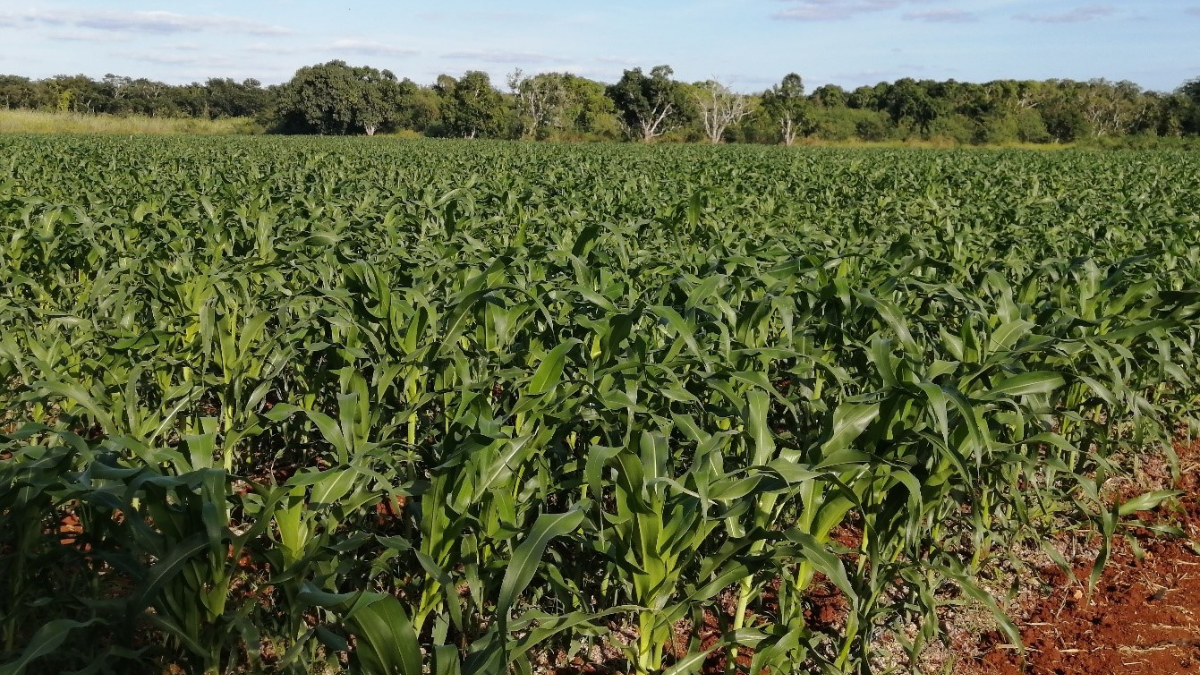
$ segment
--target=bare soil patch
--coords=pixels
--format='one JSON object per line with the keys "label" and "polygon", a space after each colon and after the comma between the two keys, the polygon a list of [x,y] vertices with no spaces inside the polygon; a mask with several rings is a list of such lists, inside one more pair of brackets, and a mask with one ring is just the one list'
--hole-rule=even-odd
{"label": "bare soil patch", "polygon": [[1027,651],[1023,657],[996,634],[984,635],[980,654],[974,659],[980,675],[1171,675],[1177,673],[1200,673],[1200,543],[1200,441],[1177,447],[1181,477],[1176,487],[1185,492],[1178,502],[1139,516],[1143,522],[1178,526],[1185,535],[1181,538],[1166,538],[1146,530],[1137,530],[1114,543],[1113,555],[1093,593],[1088,594],[1089,567],[1081,566],[1070,575],[1055,567],[1041,570],[1040,578],[1052,592],[1023,608],[1019,625]]}

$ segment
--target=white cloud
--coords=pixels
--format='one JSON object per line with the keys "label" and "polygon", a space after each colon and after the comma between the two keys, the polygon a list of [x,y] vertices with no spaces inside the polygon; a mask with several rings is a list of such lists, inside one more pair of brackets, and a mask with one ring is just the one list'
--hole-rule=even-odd
{"label": "white cloud", "polygon": [[242,60],[232,56],[219,56],[200,54],[186,54],[151,52],[124,51],[112,53],[115,56],[141,62],[172,66],[200,66],[216,69],[226,69],[239,65]]}
{"label": "white cloud", "polygon": [[791,6],[774,14],[772,18],[781,19],[817,21],[825,21],[846,19],[859,14],[879,12],[894,9],[903,4],[904,0],[787,0]]}
{"label": "white cloud", "polygon": [[376,56],[409,56],[417,54],[417,50],[409,48],[369,41],[351,39],[335,40],[332,44],[319,49],[343,53]]}
{"label": "white cloud", "polygon": [[501,21],[505,22],[526,21],[536,18],[535,15],[520,12],[467,11],[454,13],[438,12],[419,12],[415,16],[422,19],[431,21],[458,22],[465,20],[491,22]]}
{"label": "white cloud", "polygon": [[102,42],[106,43],[117,42],[127,42],[130,38],[125,35],[116,35],[109,33],[90,31],[67,30],[49,32],[45,38],[56,41],[69,42]]}
{"label": "white cloud", "polygon": [[909,20],[944,23],[959,23],[972,22],[978,20],[978,15],[974,13],[962,10],[954,9],[937,9],[905,13],[902,18]]}
{"label": "white cloud", "polygon": [[305,45],[288,45],[257,43],[246,46],[243,51],[259,54],[286,55],[306,54],[311,55],[331,54],[348,54],[372,56],[413,56],[419,54],[418,50],[379,42],[357,39],[340,39],[330,42]]}
{"label": "white cloud", "polygon": [[244,51],[259,54],[288,55],[313,51],[311,48],[305,47],[259,43],[254,43],[243,48]]}
{"label": "white cloud", "polygon": [[895,79],[902,76],[902,71],[887,69],[875,69],[841,73],[834,75],[835,79],[845,82],[849,82],[853,84],[862,84],[873,83]]}
{"label": "white cloud", "polygon": [[443,54],[443,59],[476,61],[480,62],[506,64],[561,64],[566,63],[570,60],[538,53],[499,51],[462,51]]}
{"label": "white cloud", "polygon": [[1112,7],[1106,5],[1081,6],[1063,13],[1021,14],[1014,16],[1018,20],[1041,23],[1078,23],[1091,21],[1111,16],[1114,12]]}
{"label": "white cloud", "polygon": [[286,35],[292,32],[282,27],[244,18],[214,15],[188,15],[162,11],[137,11],[133,12],[102,10],[64,9],[31,9],[19,12],[0,14],[0,22],[9,21],[89,29],[107,32],[169,34],[204,32],[221,32],[257,35]]}
{"label": "white cloud", "polygon": [[611,65],[635,67],[643,64],[639,59],[611,57],[598,57],[594,59],[596,63]]}

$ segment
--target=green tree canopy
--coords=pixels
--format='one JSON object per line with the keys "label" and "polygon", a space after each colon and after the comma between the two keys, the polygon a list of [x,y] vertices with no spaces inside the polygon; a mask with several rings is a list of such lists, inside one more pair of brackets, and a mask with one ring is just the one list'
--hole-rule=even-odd
{"label": "green tree canopy", "polygon": [[838,85],[828,84],[817,88],[813,93],[811,98],[814,103],[822,107],[832,108],[846,106],[847,100],[847,95],[844,89]]}
{"label": "green tree canopy", "polygon": [[489,74],[481,71],[468,71],[459,80],[445,75],[439,77],[437,88],[443,99],[443,121],[448,134],[465,138],[488,137],[500,137],[504,135],[506,111],[503,96],[492,85]]}
{"label": "green tree canopy", "polygon": [[684,119],[687,106],[686,96],[680,84],[673,79],[673,71],[669,66],[661,65],[653,68],[648,76],[639,68],[625,71],[620,81],[608,88],[607,92],[630,136],[645,141],[650,141],[669,131]]}
{"label": "green tree canopy", "polygon": [[381,128],[394,122],[398,115],[399,85],[393,73],[368,67],[352,67],[339,59],[325,64],[301,68],[289,83],[281,89],[279,109],[287,131],[340,135],[358,133],[372,135]]}
{"label": "green tree canopy", "polygon": [[805,126],[808,115],[809,103],[805,97],[805,88],[802,77],[794,72],[784,76],[782,81],[764,93],[762,99],[763,108],[771,119],[779,126],[781,139],[785,145],[792,145]]}
{"label": "green tree canopy", "polygon": [[1179,95],[1190,102],[1190,110],[1188,105],[1181,106],[1182,109],[1178,111],[1179,125],[1182,131],[1195,134],[1200,134],[1200,78],[1196,78],[1186,82],[1178,91]]}
{"label": "green tree canopy", "polygon": [[883,103],[894,123],[898,125],[907,120],[920,129],[923,134],[928,134],[932,124],[938,117],[940,113],[937,103],[922,84],[910,79],[906,78],[898,81],[890,88]]}

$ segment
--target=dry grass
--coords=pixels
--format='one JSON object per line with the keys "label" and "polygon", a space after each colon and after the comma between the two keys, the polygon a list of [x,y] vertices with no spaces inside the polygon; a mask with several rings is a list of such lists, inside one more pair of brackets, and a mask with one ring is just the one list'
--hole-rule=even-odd
{"label": "dry grass", "polygon": [[262,133],[261,127],[252,120],[243,118],[218,120],[155,118],[140,116],[120,116],[16,110],[0,110],[0,134],[107,134],[130,135],[234,135]]}

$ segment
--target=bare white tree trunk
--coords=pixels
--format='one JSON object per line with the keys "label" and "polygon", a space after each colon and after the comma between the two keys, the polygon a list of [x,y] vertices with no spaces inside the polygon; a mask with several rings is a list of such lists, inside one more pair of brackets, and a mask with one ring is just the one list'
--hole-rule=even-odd
{"label": "bare white tree trunk", "polygon": [[522,129],[522,137],[533,137],[543,128],[558,128],[562,126],[561,118],[569,97],[560,78],[554,74],[543,74],[532,77],[524,77],[522,69],[516,69],[508,78],[508,85],[516,98]]}
{"label": "bare white tree trunk", "polygon": [[720,143],[728,127],[745,117],[750,111],[748,98],[732,91],[729,87],[714,80],[710,80],[699,87],[695,97],[700,108],[704,129],[711,143],[715,144]]}
{"label": "bare white tree trunk", "polygon": [[640,129],[643,141],[648,142],[666,133],[667,129],[664,123],[673,110],[673,104],[669,103],[665,103],[660,106],[655,108],[647,117],[640,120]]}
{"label": "bare white tree trunk", "polygon": [[1093,136],[1102,137],[1119,132],[1120,123],[1119,114],[1116,102],[1104,98],[1100,95],[1092,94],[1084,110],[1084,117],[1091,123]]}
{"label": "bare white tree trunk", "polygon": [[785,145],[789,146],[793,145],[798,134],[799,127],[790,114],[785,114],[780,121],[782,139]]}
{"label": "bare white tree trunk", "polygon": [[535,135],[540,115],[540,102],[537,89],[531,85],[529,78],[525,78],[522,70],[518,68],[508,76],[508,84],[516,99],[522,127],[522,138]]}

